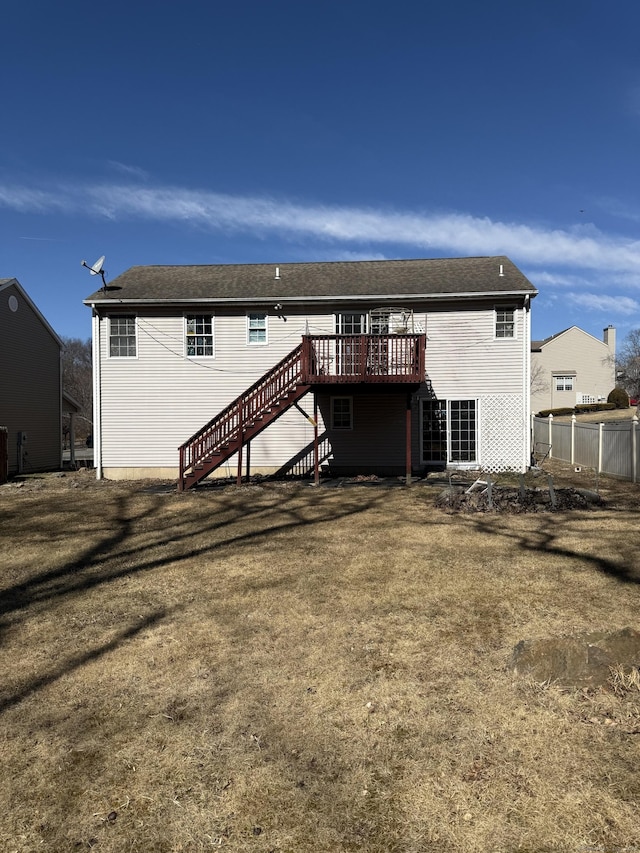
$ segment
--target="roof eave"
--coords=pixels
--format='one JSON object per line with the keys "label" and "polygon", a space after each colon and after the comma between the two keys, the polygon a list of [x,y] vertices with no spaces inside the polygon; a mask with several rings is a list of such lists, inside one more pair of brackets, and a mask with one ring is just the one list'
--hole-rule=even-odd
{"label": "roof eave", "polygon": [[455,292],[433,293],[410,293],[306,296],[283,296],[277,295],[245,297],[224,297],[146,298],[107,297],[95,299],[90,298],[83,300],[83,304],[90,306],[101,306],[119,304],[170,305],[201,304],[228,304],[269,303],[275,301],[291,304],[302,304],[312,302],[345,302],[383,300],[430,300],[495,298],[533,298],[538,294],[538,290],[528,290]]}

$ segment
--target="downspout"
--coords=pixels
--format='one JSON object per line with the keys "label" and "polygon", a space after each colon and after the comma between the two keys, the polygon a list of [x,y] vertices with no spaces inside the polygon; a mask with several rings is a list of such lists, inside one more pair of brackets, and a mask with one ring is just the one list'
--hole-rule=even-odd
{"label": "downspout", "polygon": [[531,333],[530,310],[530,299],[529,295],[525,295],[523,307],[524,331],[524,347],[523,358],[524,362],[523,366],[524,402],[525,406],[523,427],[524,431],[524,441],[523,445],[524,453],[524,457],[522,461],[522,470],[526,472],[530,464],[531,458],[531,433],[533,425],[531,419],[531,402],[530,398],[531,394],[530,380],[531,360]]}
{"label": "downspout", "polygon": [[101,429],[101,327],[100,316],[94,306],[92,318],[93,356],[92,355],[93,369],[93,446],[94,465],[96,472],[96,480],[102,480]]}

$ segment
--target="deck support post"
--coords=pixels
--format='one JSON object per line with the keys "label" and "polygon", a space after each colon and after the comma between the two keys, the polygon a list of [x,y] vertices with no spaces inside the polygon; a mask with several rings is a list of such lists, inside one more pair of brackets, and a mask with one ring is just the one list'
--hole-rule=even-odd
{"label": "deck support post", "polygon": [[246,446],[246,471],[245,475],[246,479],[246,482],[250,482],[250,466],[251,446],[251,442],[248,442]]}
{"label": "deck support post", "polygon": [[318,440],[319,436],[318,425],[318,411],[317,394],[314,390],[313,398],[314,396],[314,476],[314,482],[315,486],[319,486],[319,449]]}
{"label": "deck support post", "polygon": [[181,492],[184,490],[184,479],[185,457],[185,450],[182,445],[179,450],[179,468],[178,491]]}
{"label": "deck support post", "polygon": [[412,393],[407,393],[406,414],[406,484],[407,486],[411,485],[412,465],[411,431],[412,421]]}
{"label": "deck support post", "polygon": [[237,486],[241,486],[242,482],[242,459],[243,437],[243,420],[242,403],[240,403],[238,417],[238,426],[239,444],[238,451],[237,474]]}
{"label": "deck support post", "polygon": [[242,448],[243,446],[241,442],[238,451],[237,477],[237,486],[242,486]]}

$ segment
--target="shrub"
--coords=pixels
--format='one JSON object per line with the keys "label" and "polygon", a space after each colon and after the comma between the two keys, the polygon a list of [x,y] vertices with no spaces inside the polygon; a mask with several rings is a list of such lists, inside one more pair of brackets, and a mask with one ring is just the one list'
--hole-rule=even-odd
{"label": "shrub", "polygon": [[612,403],[601,403],[597,404],[580,404],[576,405],[575,410],[576,414],[583,413],[593,412],[600,411],[605,411],[614,409],[617,407]]}
{"label": "shrub", "polygon": [[589,412],[606,411],[617,408],[614,403],[608,402],[609,403],[589,404],[577,404],[574,408],[566,407],[562,407],[542,410],[536,414],[537,417],[547,417],[552,414],[554,417],[562,415],[581,414]]}
{"label": "shrub", "polygon": [[569,415],[574,413],[574,408],[558,408],[543,410],[541,410],[538,414],[539,417],[547,417],[552,414],[554,416],[565,415]]}
{"label": "shrub", "polygon": [[610,392],[607,399],[608,402],[614,404],[615,408],[629,408],[629,397],[627,393],[624,389],[617,387]]}

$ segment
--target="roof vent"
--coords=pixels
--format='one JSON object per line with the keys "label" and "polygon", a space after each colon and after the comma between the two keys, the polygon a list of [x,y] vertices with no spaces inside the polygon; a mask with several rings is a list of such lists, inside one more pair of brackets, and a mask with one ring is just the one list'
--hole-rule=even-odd
{"label": "roof vent", "polygon": [[275,269],[275,275],[274,279],[276,280],[280,280],[280,269],[281,268],[277,267]]}
{"label": "roof vent", "polygon": [[502,264],[500,264],[499,269],[499,275],[500,277],[504,277],[504,269]]}

